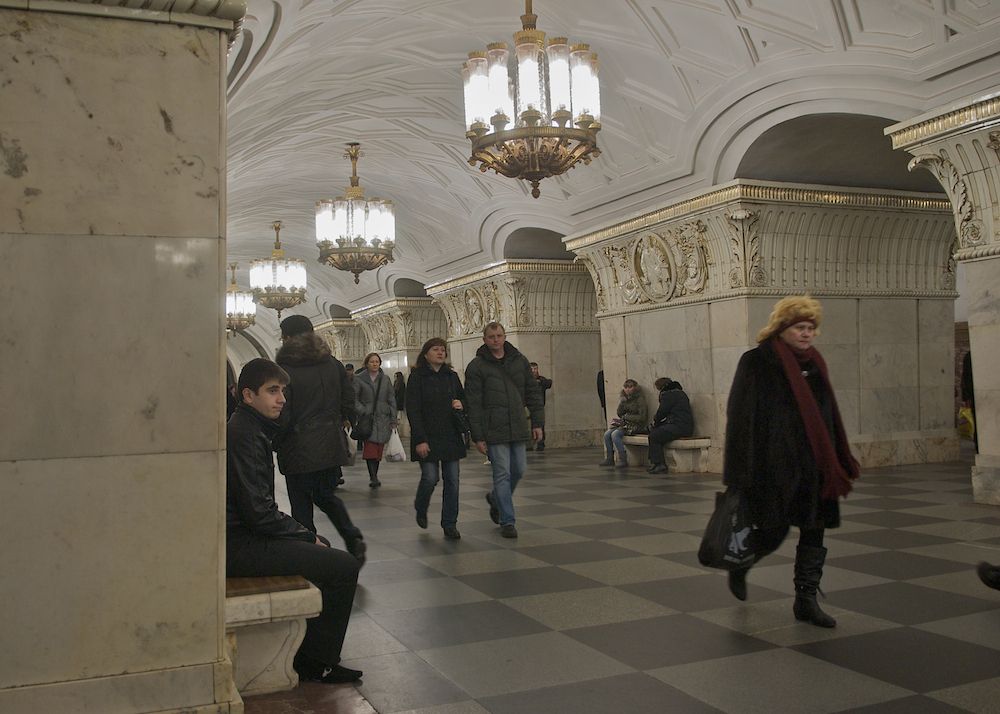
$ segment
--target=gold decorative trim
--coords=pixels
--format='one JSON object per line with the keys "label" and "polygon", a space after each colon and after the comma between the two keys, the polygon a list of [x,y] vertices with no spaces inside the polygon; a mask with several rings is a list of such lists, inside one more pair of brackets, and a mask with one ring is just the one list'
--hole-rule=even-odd
{"label": "gold decorative trim", "polygon": [[952,207],[948,199],[938,199],[927,196],[910,196],[892,193],[863,193],[821,188],[795,188],[779,184],[741,182],[709,191],[709,192],[586,234],[570,237],[564,241],[568,250],[575,251],[601,241],[622,236],[691,213],[724,206],[735,201],[745,200],[820,205],[835,205],[854,208],[883,208],[951,213]]}
{"label": "gold decorative trim", "polygon": [[515,260],[493,263],[478,271],[468,275],[428,285],[425,289],[429,293],[439,294],[486,279],[515,272],[552,273],[587,273],[586,268],[571,261],[522,261]]}
{"label": "gold decorative trim", "polygon": [[351,312],[352,319],[355,321],[362,319],[368,318],[397,309],[421,307],[430,308],[436,306],[436,300],[431,297],[424,298],[418,297],[410,298],[397,298],[381,303],[365,307]]}
{"label": "gold decorative trim", "polygon": [[993,124],[1000,120],[1000,94],[995,94],[972,103],[921,121],[893,131],[893,127],[887,127],[886,134],[892,138],[893,149],[907,148],[911,145],[939,138],[986,123]]}

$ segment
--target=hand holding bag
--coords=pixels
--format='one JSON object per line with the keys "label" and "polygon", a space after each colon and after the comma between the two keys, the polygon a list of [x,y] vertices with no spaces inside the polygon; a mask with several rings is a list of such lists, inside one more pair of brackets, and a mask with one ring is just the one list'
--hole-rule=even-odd
{"label": "hand holding bag", "polygon": [[406,456],[403,445],[397,431],[393,429],[389,440],[385,447],[383,456],[384,460],[391,462],[402,462]]}
{"label": "hand holding bag", "polygon": [[745,501],[737,489],[730,487],[723,493],[716,493],[716,506],[707,526],[698,554],[699,562],[707,567],[729,570],[737,570],[750,567],[755,560],[756,555],[752,551],[750,541],[753,528]]}

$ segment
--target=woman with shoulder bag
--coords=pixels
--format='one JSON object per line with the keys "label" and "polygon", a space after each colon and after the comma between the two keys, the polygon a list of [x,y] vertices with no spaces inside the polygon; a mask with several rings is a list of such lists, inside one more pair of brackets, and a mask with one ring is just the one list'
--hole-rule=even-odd
{"label": "woman with shoulder bag", "polygon": [[[724,459],[723,484],[736,490],[746,503],[754,528],[749,537],[756,562],[779,547],[793,524],[800,532],[794,567],[795,600],[793,607],[794,618],[822,627],[834,628],[836,620],[819,609],[816,598],[827,551],[823,546],[825,529],[840,526],[838,498],[848,495],[860,470],[852,455],[823,357],[812,344],[822,317],[822,306],[809,296],[790,296],[776,303],[767,326],[757,335],[758,347],[745,353],[739,362],[729,398]],[[745,601],[747,568],[729,571],[729,587],[734,596]]]}
{"label": "woman with shoulder bag", "polygon": [[620,401],[617,410],[618,417],[612,423],[611,428],[606,431],[604,437],[607,458],[598,465],[603,466],[615,466],[615,450],[619,456],[617,466],[623,468],[628,466],[627,457],[623,441],[623,436],[644,433],[647,419],[647,406],[645,397],[641,388],[635,380],[627,379],[624,383]]}
{"label": "woman with shoulder bag", "polygon": [[378,488],[381,484],[377,477],[384,447],[397,425],[397,412],[393,387],[391,380],[381,369],[381,359],[377,353],[368,353],[364,363],[366,370],[354,376],[356,400],[355,408],[359,423],[367,417],[371,418],[372,431],[364,440],[362,456],[367,463],[370,479],[370,489]]}
{"label": "woman with shoulder bag", "polygon": [[407,388],[407,413],[410,425],[411,460],[420,462],[421,476],[414,503],[417,524],[424,529],[428,527],[427,509],[440,475],[444,480],[442,501],[441,526],[447,539],[458,539],[457,520],[459,508],[459,460],[466,455],[467,420],[463,418],[465,411],[465,394],[459,377],[447,362],[447,344],[444,339],[435,337],[425,342],[412,370]]}

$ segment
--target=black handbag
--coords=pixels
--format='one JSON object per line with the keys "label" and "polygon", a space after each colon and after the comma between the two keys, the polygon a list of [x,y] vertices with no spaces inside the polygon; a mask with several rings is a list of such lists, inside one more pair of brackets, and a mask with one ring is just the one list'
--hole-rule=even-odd
{"label": "black handbag", "polygon": [[745,501],[737,489],[730,487],[723,493],[716,493],[716,506],[707,526],[698,553],[699,562],[707,567],[729,570],[737,570],[750,567],[755,562],[756,554],[752,551],[751,538],[753,527]]}
{"label": "black handbag", "polygon": [[351,435],[351,439],[357,441],[367,441],[372,435],[374,428],[374,419],[375,411],[378,406],[378,399],[383,380],[379,379],[375,392],[373,403],[373,409],[371,413],[362,415],[352,427]]}

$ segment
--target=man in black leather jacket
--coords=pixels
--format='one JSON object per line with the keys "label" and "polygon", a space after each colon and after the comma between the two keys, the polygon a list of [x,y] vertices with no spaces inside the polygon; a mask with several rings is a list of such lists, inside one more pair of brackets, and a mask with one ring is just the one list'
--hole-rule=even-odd
{"label": "man in black leather jacket", "polygon": [[242,400],[227,424],[227,577],[253,577],[287,575],[301,575],[315,584],[322,592],[323,608],[319,617],[308,620],[305,637],[292,663],[301,680],[340,683],[357,681],[363,673],[338,665],[357,584],[359,563],[352,555],[329,547],[329,543],[279,510],[274,500],[274,473],[271,440],[280,427],[276,421],[284,404],[283,388],[289,381],[288,375],[275,363],[259,358],[248,363],[239,375],[238,388]]}

